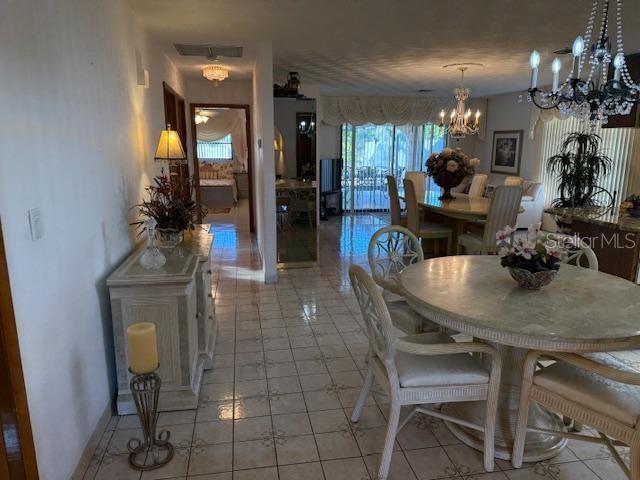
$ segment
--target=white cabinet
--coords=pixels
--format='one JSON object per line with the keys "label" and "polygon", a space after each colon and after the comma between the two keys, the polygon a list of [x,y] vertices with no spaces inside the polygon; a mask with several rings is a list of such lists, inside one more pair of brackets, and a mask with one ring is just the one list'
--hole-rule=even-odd
{"label": "white cabinet", "polygon": [[139,248],[119,266],[107,280],[110,293],[118,387],[117,407],[119,415],[135,413],[135,407],[129,389],[128,353],[126,346],[126,328],[133,323],[143,321],[155,323],[157,331],[159,362],[159,372],[162,382],[159,410],[196,409],[203,370],[211,368],[216,334],[216,326],[210,279],[211,273],[210,253],[213,236],[208,233],[209,225],[199,225],[194,231],[185,233],[184,243],[172,251],[163,251],[168,259],[165,266],[157,270],[146,270],[138,263],[144,247]]}

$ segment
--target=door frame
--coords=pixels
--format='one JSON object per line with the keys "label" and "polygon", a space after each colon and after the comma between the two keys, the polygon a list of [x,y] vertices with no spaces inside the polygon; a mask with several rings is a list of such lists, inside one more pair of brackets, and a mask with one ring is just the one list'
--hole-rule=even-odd
{"label": "door frame", "polygon": [[253,180],[252,176],[253,168],[253,150],[251,132],[250,104],[232,104],[210,103],[189,103],[192,144],[192,160],[193,176],[196,187],[196,199],[199,204],[201,201],[201,196],[199,184],[199,160],[197,156],[197,145],[195,115],[196,109],[203,108],[216,108],[243,109],[245,112],[246,134],[247,140],[247,170],[249,197],[249,220],[250,232],[255,232],[255,224],[253,198]]}
{"label": "door frame", "polygon": [[[11,458],[7,457],[5,464],[0,458],[0,468],[7,465],[10,480],[35,479],[39,478],[24,380],[10,287],[7,261],[2,233],[2,227],[0,218],[0,368],[11,367],[6,369],[7,375],[0,374],[0,389],[8,395],[0,394],[0,437],[9,429],[17,431],[18,438]],[[5,443],[0,443],[0,454],[6,453],[1,451],[6,447]],[[0,469],[0,478],[3,473]]]}

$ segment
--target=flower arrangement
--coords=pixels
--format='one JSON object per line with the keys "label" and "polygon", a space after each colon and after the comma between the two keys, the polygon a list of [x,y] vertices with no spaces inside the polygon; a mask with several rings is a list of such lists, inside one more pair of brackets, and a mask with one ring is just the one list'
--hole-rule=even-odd
{"label": "flower arrangement", "polygon": [[633,217],[640,217],[640,195],[635,194],[628,197],[624,202],[622,206],[626,207],[629,214]]}
{"label": "flower arrangement", "polygon": [[444,199],[449,199],[454,198],[449,191],[459,185],[465,177],[471,176],[475,173],[475,169],[480,163],[479,159],[475,158],[470,158],[459,148],[454,149],[446,148],[442,152],[432,154],[426,162],[427,174],[434,179],[435,183],[444,189],[444,194],[439,198]]}
{"label": "flower arrangement", "polygon": [[556,240],[550,242],[546,235],[540,233],[540,223],[529,227],[525,237],[515,238],[515,228],[508,226],[497,232],[496,238],[499,249],[498,253],[501,258],[501,265],[508,268],[513,278],[518,282],[521,287],[529,289],[538,289],[552,281],[567,253],[566,247],[572,245],[571,239],[566,239],[561,242]]}
{"label": "flower arrangement", "polygon": [[[194,187],[192,178],[175,176],[171,178],[163,172],[153,179],[154,184],[146,187],[148,199],[137,205],[139,214],[148,218],[153,218],[157,223],[157,229],[164,230],[173,230],[179,232],[194,228],[194,217],[206,215],[206,210],[193,200]],[[133,222],[132,225],[138,225],[144,231],[144,221]]]}

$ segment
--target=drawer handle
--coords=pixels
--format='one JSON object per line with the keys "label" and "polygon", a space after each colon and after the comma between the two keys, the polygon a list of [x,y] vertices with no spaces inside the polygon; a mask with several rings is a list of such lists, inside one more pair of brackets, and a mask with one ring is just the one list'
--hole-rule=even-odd
{"label": "drawer handle", "polygon": [[201,312],[197,312],[196,314],[196,318],[200,318],[202,317],[202,313]]}
{"label": "drawer handle", "polygon": [[209,293],[208,296],[209,298],[213,298],[213,297],[212,293]]}

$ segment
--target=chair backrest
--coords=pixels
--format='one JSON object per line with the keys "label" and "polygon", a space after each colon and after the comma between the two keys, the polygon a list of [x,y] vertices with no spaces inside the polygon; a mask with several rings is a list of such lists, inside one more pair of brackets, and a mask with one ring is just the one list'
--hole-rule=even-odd
{"label": "chair backrest", "polygon": [[423,172],[419,171],[410,171],[406,173],[404,178],[412,181],[414,185],[414,189],[417,199],[422,199],[425,194],[425,176]]}
{"label": "chair backrest", "polygon": [[396,180],[394,176],[388,175],[386,178],[387,180],[389,197],[390,201],[390,207],[391,225],[401,225],[401,209]]}
{"label": "chair backrest", "polygon": [[592,248],[586,244],[583,240],[577,239],[572,236],[570,237],[550,233],[547,236],[547,240],[567,249],[568,253],[567,257],[563,259],[562,263],[571,264],[584,267],[595,270],[599,270],[599,263],[596,255]]}
{"label": "chair backrest", "polygon": [[523,182],[522,178],[518,176],[507,176],[504,181],[504,185],[507,186],[521,186]]}
{"label": "chair backrest", "polygon": [[363,268],[357,265],[352,265],[349,269],[349,276],[353,290],[361,310],[366,327],[371,351],[387,364],[393,362],[395,351],[396,335],[384,300],[376,284]]}
{"label": "chair backrest", "polygon": [[469,196],[478,197],[482,197],[484,194],[488,178],[487,174],[475,174],[473,177],[470,188],[468,194]]}
{"label": "chair backrest", "polygon": [[496,187],[493,193],[485,225],[484,232],[483,243],[485,247],[491,249],[496,247],[496,233],[507,225],[515,227],[518,214],[521,206],[522,190],[521,186],[502,186]]}
{"label": "chair backrest", "polygon": [[403,295],[403,291],[398,278],[399,274],[409,265],[424,261],[424,256],[419,239],[407,229],[400,226],[389,226],[376,231],[369,242],[368,251],[368,260],[374,281],[382,288],[398,295]]}
{"label": "chair backrest", "polygon": [[406,177],[403,181],[405,196],[405,201],[407,213],[407,226],[408,230],[415,235],[418,235],[420,224],[419,213],[414,183]]}

